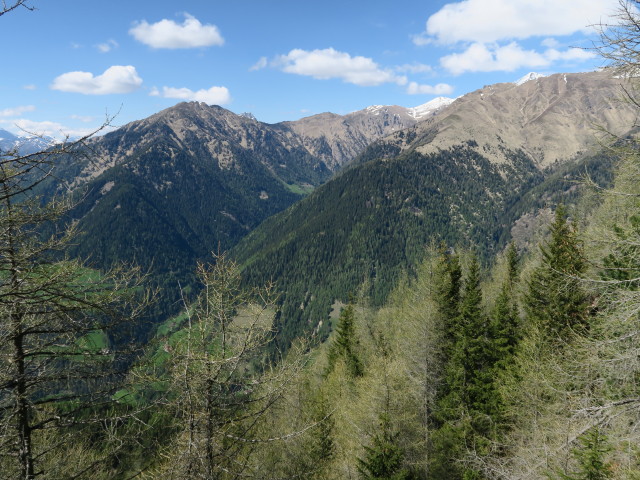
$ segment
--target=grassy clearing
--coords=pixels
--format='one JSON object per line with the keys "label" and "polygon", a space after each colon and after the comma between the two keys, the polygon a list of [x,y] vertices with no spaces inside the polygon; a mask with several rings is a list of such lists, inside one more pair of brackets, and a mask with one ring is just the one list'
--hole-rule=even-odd
{"label": "grassy clearing", "polygon": [[312,192],[314,189],[313,185],[308,184],[304,184],[300,185],[296,184],[285,184],[287,189],[293,193],[301,195],[307,195]]}

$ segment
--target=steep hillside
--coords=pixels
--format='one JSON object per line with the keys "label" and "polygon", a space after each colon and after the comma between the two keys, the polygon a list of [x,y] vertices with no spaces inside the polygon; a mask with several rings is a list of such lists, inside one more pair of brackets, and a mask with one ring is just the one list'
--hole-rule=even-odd
{"label": "steep hillside", "polygon": [[284,293],[282,318],[288,323],[279,325],[284,338],[291,338],[315,327],[325,319],[334,300],[344,300],[364,283],[375,302],[383,301],[403,270],[412,268],[420,258],[425,244],[440,240],[451,246],[462,245],[473,247],[486,260],[509,239],[512,226],[521,216],[563,199],[568,202],[577,195],[575,182],[588,164],[605,180],[609,162],[598,155],[578,161],[595,143],[595,133],[591,125],[599,123],[611,129],[621,128],[632,114],[631,108],[608,97],[617,94],[619,81],[601,73],[576,75],[559,75],[531,80],[520,85],[502,84],[477,91],[459,99],[434,117],[373,144],[345,171],[293,207],[265,222],[234,249],[250,282],[260,283],[269,278],[278,278]]}
{"label": "steep hillside", "polygon": [[260,122],[248,115],[237,115],[223,108],[193,102],[180,104],[90,141],[85,157],[65,158],[44,191],[49,194],[71,188],[79,200],[71,215],[85,234],[70,253],[89,260],[93,266],[104,269],[116,261],[134,262],[150,273],[154,282],[172,292],[165,296],[168,300],[158,310],[165,309],[178,298],[178,281],[188,286],[197,260],[207,258],[211,251],[229,249],[265,219],[291,205],[329,178],[336,169],[366,148],[369,141],[403,127],[432,112],[435,107],[422,106],[418,113],[398,107],[375,107],[342,117],[325,114],[294,122],[271,125]]}
{"label": "steep hillside", "polygon": [[634,124],[636,113],[632,105],[623,101],[625,80],[613,77],[610,71],[586,73],[557,74],[546,77],[534,78],[521,84],[505,83],[486,86],[459,98],[440,114],[415,126],[409,135],[399,132],[388,137],[385,142],[399,148],[403,151],[415,149],[421,153],[427,154],[471,141],[475,150],[493,162],[503,162],[508,160],[503,153],[504,149],[520,148],[541,168],[569,160],[595,146],[602,136],[596,128],[601,128],[616,134],[623,134]]}

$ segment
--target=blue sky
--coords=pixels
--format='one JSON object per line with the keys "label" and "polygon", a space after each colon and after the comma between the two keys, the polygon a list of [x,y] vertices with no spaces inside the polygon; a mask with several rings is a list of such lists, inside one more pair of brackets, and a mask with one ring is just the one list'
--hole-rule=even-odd
{"label": "blue sky", "polygon": [[492,83],[515,80],[531,71],[546,73],[586,71],[598,68],[603,62],[587,49],[596,37],[591,25],[606,21],[618,4],[617,0],[472,0],[457,1],[367,0],[308,2],[297,0],[122,1],[31,0],[34,11],[20,9],[0,16],[3,73],[0,77],[0,127],[16,133],[20,128],[50,135],[76,135],[100,125],[106,115],[116,114],[115,126],[148,116],[181,101],[194,100],[221,105],[237,113],[252,112],[259,120],[273,123],[328,111],[343,114],[374,104],[419,105],[439,96],[455,97]]}

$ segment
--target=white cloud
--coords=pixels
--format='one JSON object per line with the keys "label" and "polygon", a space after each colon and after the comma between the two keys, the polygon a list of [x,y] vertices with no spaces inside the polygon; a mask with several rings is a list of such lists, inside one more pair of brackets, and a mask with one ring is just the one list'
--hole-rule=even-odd
{"label": "white cloud", "polygon": [[137,23],[128,32],[137,40],[153,48],[160,48],[173,49],[206,47],[216,45],[223,45],[224,40],[216,26],[209,24],[204,25],[193,16],[185,13],[185,19],[183,23],[179,24],[172,20],[164,19],[156,23],[150,24],[145,20]]}
{"label": "white cloud", "polygon": [[22,106],[0,110],[0,117],[12,117],[19,116],[26,112],[36,111],[36,107],[33,105],[28,105]]}
{"label": "white cloud", "polygon": [[26,90],[36,90],[37,88],[38,87],[34,84],[28,84],[23,86],[23,88]]}
{"label": "white cloud", "polygon": [[480,71],[484,72],[493,71],[512,71],[524,67],[541,67],[546,66],[550,63],[545,57],[534,51],[522,49],[517,43],[513,42],[508,45],[491,49],[486,45],[479,43],[475,43],[468,47],[464,52],[452,54],[441,58],[441,65],[450,72],[456,75],[466,72],[475,72]]}
{"label": "white cloud", "polygon": [[231,96],[229,90],[225,87],[214,86],[208,89],[203,89],[196,91],[191,90],[187,88],[177,88],[164,86],[161,91],[154,87],[149,94],[152,96],[159,96],[167,98],[179,99],[189,101],[197,101],[206,103],[212,105],[223,105],[231,103]]}
{"label": "white cloud", "polygon": [[514,71],[521,68],[535,68],[546,67],[557,61],[582,61],[594,57],[593,53],[582,49],[574,48],[563,51],[551,48],[539,53],[533,50],[524,50],[516,41],[503,46],[493,45],[488,46],[482,43],[473,43],[465,51],[448,55],[440,59],[441,65],[452,74],[457,75],[468,72]]}
{"label": "white cloud", "polygon": [[516,39],[522,39],[538,36],[555,36],[570,35],[579,31],[587,32],[592,30],[591,25],[606,21],[619,6],[618,0],[466,0],[447,4],[427,20],[425,33],[414,37],[415,44],[422,44],[432,41],[447,44],[454,44],[460,42],[475,42],[484,43]]}
{"label": "white cloud", "polygon": [[268,61],[266,57],[262,57],[251,67],[250,67],[249,71],[254,71],[259,70],[264,68],[268,66]]}
{"label": "white cloud", "polygon": [[93,95],[116,94],[129,93],[139,88],[142,83],[142,79],[137,74],[135,67],[131,66],[112,66],[105,71],[102,75],[95,76],[91,73],[78,71],[65,73],[55,78],[51,86],[52,89],[56,90]]}
{"label": "white cloud", "polygon": [[549,60],[554,61],[562,60],[563,61],[581,61],[593,58],[597,55],[592,51],[586,50],[579,48],[571,48],[564,51],[560,51],[553,48],[549,48],[545,53],[545,55]]}
{"label": "white cloud", "polygon": [[433,86],[431,85],[419,84],[415,82],[410,82],[407,87],[406,92],[412,95],[420,94],[435,95],[449,95],[454,92],[454,87],[448,84],[442,83]]}
{"label": "white cloud", "polygon": [[110,38],[107,42],[101,43],[95,46],[102,53],[107,53],[113,49],[118,47],[119,45],[115,40],[111,39]]}
{"label": "white cloud", "polygon": [[345,82],[361,86],[375,86],[387,83],[395,83],[402,85],[407,83],[406,77],[397,75],[391,70],[383,69],[370,58],[359,56],[353,57],[347,53],[338,51],[332,48],[309,51],[298,49],[291,50],[288,54],[279,56],[270,64],[287,73],[302,75],[324,80],[338,78]]}

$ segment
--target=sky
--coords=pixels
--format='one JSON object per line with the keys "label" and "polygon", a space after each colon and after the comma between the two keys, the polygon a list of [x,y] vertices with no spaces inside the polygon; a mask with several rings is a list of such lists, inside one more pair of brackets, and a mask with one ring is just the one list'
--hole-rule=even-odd
{"label": "sky", "polygon": [[606,23],[618,5],[618,0],[478,0],[449,1],[431,0],[325,0],[313,3],[302,0],[183,0],[179,2],[164,0],[28,0],[33,11],[21,8],[0,16],[0,39],[2,43],[2,73],[0,77],[0,127],[14,133],[33,132],[57,137],[81,135],[98,127],[109,117],[114,128],[148,116],[185,100],[220,105],[236,113],[251,112],[260,122],[275,123],[329,111],[343,115],[373,105],[418,106],[438,96],[456,97],[492,83],[514,81],[531,71],[545,74],[596,70],[604,64],[590,48],[597,39],[595,25]]}

